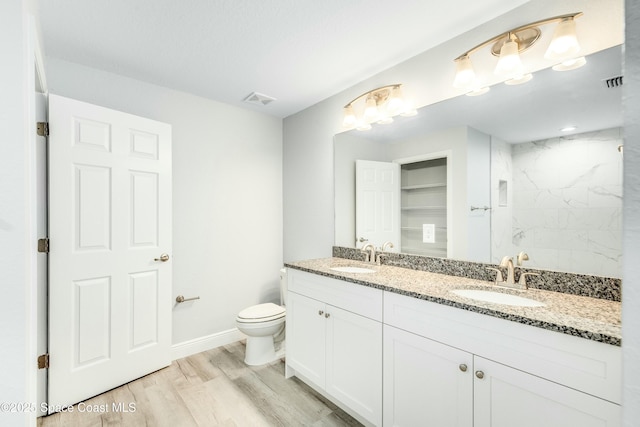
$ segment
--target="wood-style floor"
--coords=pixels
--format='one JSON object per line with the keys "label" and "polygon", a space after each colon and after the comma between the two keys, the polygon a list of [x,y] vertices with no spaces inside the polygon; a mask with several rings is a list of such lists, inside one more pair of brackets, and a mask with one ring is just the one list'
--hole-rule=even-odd
{"label": "wood-style floor", "polygon": [[[37,419],[39,427],[146,426],[153,427],[223,426],[228,427],[291,426],[360,426],[361,424],[296,378],[284,379],[284,361],[256,367],[250,367],[244,364],[244,342],[238,342],[175,361],[168,367],[83,402],[84,412],[79,412],[80,404],[74,406],[75,411],[71,413],[59,413]],[[135,410],[128,412],[113,410],[114,404],[129,408],[129,404]],[[92,408],[96,408],[97,412],[86,412]]]}

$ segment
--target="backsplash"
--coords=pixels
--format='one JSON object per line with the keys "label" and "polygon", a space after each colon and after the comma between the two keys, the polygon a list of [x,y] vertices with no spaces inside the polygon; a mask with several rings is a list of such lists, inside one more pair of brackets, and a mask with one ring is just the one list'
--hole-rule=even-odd
{"label": "backsplash", "polygon": [[[621,291],[622,283],[621,279],[580,274],[516,267],[516,280],[518,280],[521,272],[531,272],[540,274],[540,276],[527,276],[527,283],[530,288],[559,292],[621,302]],[[496,272],[488,271],[487,267],[497,268],[495,264],[480,263],[414,255],[393,253],[385,253],[382,259],[382,264],[399,267],[485,281],[494,281]],[[331,254],[336,257],[361,261],[365,261],[365,254],[358,249],[334,246]]]}

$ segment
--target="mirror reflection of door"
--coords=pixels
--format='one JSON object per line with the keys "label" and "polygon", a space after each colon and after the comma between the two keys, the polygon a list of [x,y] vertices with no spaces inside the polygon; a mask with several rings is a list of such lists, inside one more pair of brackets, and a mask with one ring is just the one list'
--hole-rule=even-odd
{"label": "mirror reflection of door", "polygon": [[399,218],[400,204],[400,164],[394,163],[360,160],[356,160],[356,247],[361,248],[370,243],[377,248],[382,248],[385,242],[391,242],[394,246],[388,251],[397,251],[400,245],[400,222]]}

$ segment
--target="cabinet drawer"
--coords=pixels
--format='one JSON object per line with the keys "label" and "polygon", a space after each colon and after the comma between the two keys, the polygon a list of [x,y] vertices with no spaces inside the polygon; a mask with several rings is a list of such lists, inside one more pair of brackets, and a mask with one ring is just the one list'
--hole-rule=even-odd
{"label": "cabinet drawer", "polygon": [[372,319],[378,321],[382,321],[382,290],[372,288],[302,271],[293,269],[288,269],[288,290],[313,298],[346,310]]}
{"label": "cabinet drawer", "polygon": [[621,400],[621,349],[618,347],[536,327],[450,307],[389,292],[384,292],[384,323],[446,344],[573,388],[619,404]]}

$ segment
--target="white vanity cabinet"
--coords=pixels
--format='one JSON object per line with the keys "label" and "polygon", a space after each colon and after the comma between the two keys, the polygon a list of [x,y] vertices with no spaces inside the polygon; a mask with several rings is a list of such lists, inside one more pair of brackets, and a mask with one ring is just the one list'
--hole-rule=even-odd
{"label": "white vanity cabinet", "polygon": [[384,426],[437,425],[479,427],[532,427],[601,426],[612,427],[620,425],[620,348],[588,340],[399,295],[384,292]]}
{"label": "white vanity cabinet", "polygon": [[286,364],[287,376],[295,375],[325,394],[361,421],[378,426],[382,424],[382,291],[371,288],[297,270],[290,269],[288,275],[287,320],[286,325],[287,347]]}
{"label": "white vanity cabinet", "polygon": [[565,427],[569,426],[592,427],[617,427],[621,425],[621,407],[613,403],[493,361],[475,356],[474,361],[474,427]]}
{"label": "white vanity cabinet", "polygon": [[469,427],[473,425],[473,356],[469,353],[385,324],[384,329],[384,375],[383,412],[384,426],[432,426]]}

